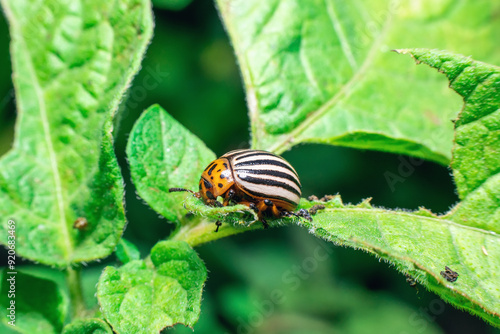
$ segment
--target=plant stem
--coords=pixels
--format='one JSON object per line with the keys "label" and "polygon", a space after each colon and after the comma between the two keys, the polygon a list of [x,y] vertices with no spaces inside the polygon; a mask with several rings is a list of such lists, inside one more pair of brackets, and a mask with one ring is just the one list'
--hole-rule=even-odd
{"label": "plant stem", "polygon": [[220,226],[219,231],[215,233],[216,226],[214,222],[201,221],[197,224],[191,224],[181,227],[175,235],[170,239],[175,240],[181,240],[186,242],[192,247],[200,245],[204,243],[232,235],[252,230],[262,229],[262,224],[258,223],[255,223],[248,227],[243,225],[239,226],[234,226],[230,224],[224,223]]}
{"label": "plant stem", "polygon": [[66,271],[66,279],[69,291],[71,304],[72,318],[82,317],[86,311],[85,301],[84,303],[81,282],[81,268],[76,268],[68,267]]}

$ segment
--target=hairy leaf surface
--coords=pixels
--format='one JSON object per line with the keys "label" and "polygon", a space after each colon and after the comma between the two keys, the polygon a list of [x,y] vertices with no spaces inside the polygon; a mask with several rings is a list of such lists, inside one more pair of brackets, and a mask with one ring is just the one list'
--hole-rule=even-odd
{"label": "hairy leaf surface", "polygon": [[179,322],[192,327],[199,317],[202,289],[206,279],[207,271],[202,261],[187,243],[180,241],[163,241],[153,247],[150,261],[138,260],[131,261],[119,268],[107,267],[99,280],[97,294],[104,315],[115,331],[122,334],[131,333],[149,333],[158,332]]}
{"label": "hairy leaf surface", "polygon": [[[123,182],[113,150],[112,135],[112,119],[122,95],[136,71],[152,33],[152,17],[149,2],[145,0],[121,0],[112,2],[51,0],[35,1],[1,0],[8,19],[12,38],[11,49],[18,116],[14,146],[0,161],[0,217],[5,223],[9,218],[16,222],[17,252],[23,257],[46,264],[60,266],[105,257],[113,251],[125,224],[123,204]],[[89,226],[81,229],[72,228],[78,218],[85,218]],[[7,240],[7,224],[0,224],[0,243]]]}
{"label": "hairy leaf surface", "polygon": [[215,159],[215,154],[198,138],[174,119],[157,104],[147,109],[135,124],[130,136],[127,148],[127,152],[133,181],[139,194],[150,206],[169,220],[179,224],[186,212],[182,205],[182,201],[186,193],[169,193],[169,188],[174,187],[187,188],[196,192],[202,172],[208,164]]}
{"label": "hairy leaf surface", "polygon": [[217,0],[218,7],[236,52],[246,90],[252,133],[252,147],[280,153],[299,143],[321,143],[405,154],[427,159],[447,165],[450,161],[453,126],[450,121],[461,103],[443,84],[443,78],[425,68],[412,68],[407,61],[390,52],[391,49],[406,47],[426,47],[454,50],[493,62],[500,62],[500,52],[496,46],[496,35],[500,27],[500,19],[487,14],[500,10],[500,2],[470,0],[457,2],[447,0],[414,2],[410,0],[397,1],[273,0],[268,1],[248,0]]}

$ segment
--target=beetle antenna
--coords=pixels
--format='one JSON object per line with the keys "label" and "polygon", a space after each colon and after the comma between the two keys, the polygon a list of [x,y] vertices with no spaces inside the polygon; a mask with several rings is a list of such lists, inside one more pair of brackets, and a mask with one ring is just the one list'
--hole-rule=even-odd
{"label": "beetle antenna", "polygon": [[182,188],[171,188],[170,187],[169,192],[189,192],[193,194],[195,194],[195,192],[191,190]]}

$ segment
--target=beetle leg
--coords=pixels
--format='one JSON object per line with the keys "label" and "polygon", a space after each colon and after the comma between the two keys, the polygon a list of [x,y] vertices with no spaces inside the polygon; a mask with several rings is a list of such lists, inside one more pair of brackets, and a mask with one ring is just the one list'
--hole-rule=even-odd
{"label": "beetle leg", "polygon": [[252,202],[241,202],[240,204],[248,205],[254,212],[256,212],[258,219],[263,225],[266,230],[269,226],[269,225],[265,219],[264,219],[262,214],[269,206],[263,201],[261,201],[256,204]]}
{"label": "beetle leg", "polygon": [[256,205],[254,204],[256,203],[249,203],[249,207],[253,210],[258,213],[259,211]]}
{"label": "beetle leg", "polygon": [[[259,219],[260,218],[263,212],[267,210],[269,206],[268,205],[266,202],[266,200],[262,200],[264,201],[259,201],[256,206],[258,210]],[[272,206],[272,201],[271,204]]]}
{"label": "beetle leg", "polygon": [[270,200],[268,199],[264,199],[266,200],[261,201],[257,204],[258,212],[258,216],[264,227],[264,228],[268,228],[269,226],[267,222],[262,216],[263,212],[264,212],[270,208],[272,212],[275,217],[280,217],[280,213],[278,209],[274,203]]}
{"label": "beetle leg", "polygon": [[229,202],[233,199],[235,195],[235,191],[233,189],[229,189],[226,194],[226,196],[223,203],[223,206],[225,206],[229,205]]}
{"label": "beetle leg", "polygon": [[208,199],[206,202],[207,205],[217,207],[221,207],[224,205],[215,199]]}
{"label": "beetle leg", "polygon": [[281,217],[281,213],[279,209],[277,207],[271,200],[265,198],[264,203],[267,207],[271,208],[271,210],[272,214],[276,217]]}

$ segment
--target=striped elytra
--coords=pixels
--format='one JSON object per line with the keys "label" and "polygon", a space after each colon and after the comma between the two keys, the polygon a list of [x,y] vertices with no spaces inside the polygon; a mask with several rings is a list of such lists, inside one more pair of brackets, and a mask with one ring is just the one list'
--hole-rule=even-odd
{"label": "striped elytra", "polygon": [[[232,204],[243,204],[256,211],[260,221],[267,227],[266,221],[263,216],[270,215],[277,217],[295,215],[310,219],[309,215],[306,210],[301,210],[297,213],[293,213],[299,203],[301,195],[301,184],[297,172],[285,159],[272,153],[260,150],[243,149],[228,152],[210,163],[203,172],[200,179],[198,192],[193,192],[195,196],[202,199],[205,204],[213,206],[226,206]],[[191,191],[181,188],[171,188],[170,191]],[[224,199],[222,203],[217,200],[218,196]],[[216,232],[221,223],[218,222]]]}
{"label": "striped elytra", "polygon": [[268,199],[274,201],[277,206],[282,207],[288,211],[294,210],[298,205],[301,195],[301,184],[296,171],[288,162],[281,157],[265,151],[251,150],[239,150],[226,153],[220,158],[225,158],[229,161],[235,182],[237,187],[251,198],[260,199]]}

